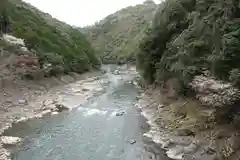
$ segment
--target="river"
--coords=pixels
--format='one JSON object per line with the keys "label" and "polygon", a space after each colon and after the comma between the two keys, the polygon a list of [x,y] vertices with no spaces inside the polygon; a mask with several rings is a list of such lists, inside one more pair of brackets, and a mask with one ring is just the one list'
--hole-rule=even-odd
{"label": "river", "polygon": [[[99,77],[98,81],[101,83],[103,90],[96,92],[93,97],[89,98],[88,102],[76,108],[69,112],[65,112],[52,116],[47,116],[41,119],[32,120],[24,123],[13,125],[13,127],[4,133],[4,135],[11,136],[24,137],[24,142],[18,147],[11,149],[12,155],[12,160],[168,160],[165,155],[160,149],[161,148],[142,135],[149,129],[144,118],[140,114],[140,112],[134,105],[139,94],[139,89],[129,82],[131,80],[137,75],[131,74],[124,69],[120,69],[120,73],[114,74],[113,73],[115,69],[111,70],[109,67],[105,67],[107,73]],[[123,116],[116,116],[116,114],[121,112],[124,111]],[[67,89],[63,91],[63,94],[67,94]]]}

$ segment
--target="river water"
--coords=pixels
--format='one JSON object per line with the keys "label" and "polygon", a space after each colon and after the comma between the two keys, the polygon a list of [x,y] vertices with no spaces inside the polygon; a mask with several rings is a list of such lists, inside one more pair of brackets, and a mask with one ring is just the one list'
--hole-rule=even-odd
{"label": "river water", "polygon": [[[147,131],[148,127],[145,122],[144,118],[140,116],[139,111],[134,105],[139,94],[139,90],[133,85],[128,82],[137,76],[125,70],[120,70],[120,75],[114,75],[112,70],[109,68],[105,68],[108,72],[97,80],[101,83],[103,90],[96,92],[94,97],[89,98],[88,102],[69,112],[64,112],[60,114],[52,116],[47,116],[42,119],[37,119],[15,125],[4,134],[10,136],[24,137],[24,142],[22,145],[11,150],[13,160],[151,160],[168,160],[165,155],[160,149],[160,147],[153,143],[142,135]],[[115,114],[123,111],[126,112],[121,116],[117,116]]]}

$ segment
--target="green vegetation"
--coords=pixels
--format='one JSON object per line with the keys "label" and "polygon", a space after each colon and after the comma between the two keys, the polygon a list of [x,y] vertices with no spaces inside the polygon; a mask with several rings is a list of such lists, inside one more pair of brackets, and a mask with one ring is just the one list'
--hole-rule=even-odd
{"label": "green vegetation", "polygon": [[108,63],[124,63],[128,61],[135,62],[135,54],[138,48],[138,42],[142,39],[144,34],[144,30],[149,26],[149,23],[152,19],[157,6],[153,1],[149,0],[144,3],[145,4],[140,4],[135,6],[131,6],[123,9],[113,14],[108,16],[104,19],[92,26],[82,29],[84,33],[88,36],[98,54],[99,54],[103,62]]}
{"label": "green vegetation", "polygon": [[191,81],[194,76],[207,71],[209,75],[225,81],[230,81],[239,86],[240,64],[240,3],[236,0],[165,0],[159,7],[154,18],[152,26],[148,28],[142,41],[139,46],[140,49],[137,58],[137,65],[143,77],[150,83],[161,83],[169,79],[174,77],[181,81],[181,84],[184,86]]}
{"label": "green vegetation", "polygon": [[40,59],[41,64],[48,62],[53,64],[57,68],[67,73],[71,71],[80,73],[88,70],[94,67],[99,67],[100,63],[98,59],[95,55],[94,51],[90,43],[86,39],[84,35],[76,29],[68,25],[53,18],[49,15],[42,12],[30,5],[19,0],[1,0],[0,5],[0,11],[1,15],[5,14],[9,17],[11,24],[11,30],[13,35],[20,38],[24,39],[28,49],[32,49],[36,51],[36,53]]}

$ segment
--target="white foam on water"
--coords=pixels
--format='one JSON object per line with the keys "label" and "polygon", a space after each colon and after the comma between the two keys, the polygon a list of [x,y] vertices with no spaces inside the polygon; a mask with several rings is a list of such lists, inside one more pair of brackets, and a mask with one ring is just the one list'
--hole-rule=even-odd
{"label": "white foam on water", "polygon": [[86,111],[85,111],[83,116],[87,117],[86,116],[100,115],[104,115],[108,112],[106,111],[102,111],[98,109],[86,109]]}
{"label": "white foam on water", "polygon": [[82,111],[86,110],[86,109],[82,107],[78,107],[77,109],[78,111]]}
{"label": "white foam on water", "polygon": [[96,102],[95,102],[90,105],[94,107],[95,107],[99,104]]}
{"label": "white foam on water", "polygon": [[112,117],[116,117],[116,115],[118,112],[117,111],[113,111],[110,115],[109,117],[111,118]]}

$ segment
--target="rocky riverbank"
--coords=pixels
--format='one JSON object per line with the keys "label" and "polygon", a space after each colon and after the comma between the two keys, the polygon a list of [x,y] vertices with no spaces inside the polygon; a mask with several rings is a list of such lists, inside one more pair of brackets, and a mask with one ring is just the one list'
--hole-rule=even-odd
{"label": "rocky riverbank", "polygon": [[[97,72],[93,73],[89,73],[81,75],[75,74],[52,78],[47,78],[37,81],[27,81],[23,80],[9,81],[4,81],[4,87],[1,88],[0,97],[1,104],[0,113],[0,134],[2,135],[4,131],[12,126],[12,124],[26,121],[35,118],[40,118],[46,114],[50,114],[54,115],[60,112],[65,110],[69,110],[82,104],[86,102],[88,98],[92,96],[94,92],[102,90],[101,85],[98,81],[98,76],[102,73]],[[16,137],[2,137],[0,145],[0,159],[3,160],[8,159],[10,153],[5,149],[3,148],[3,144],[8,145],[5,143],[13,143],[16,138],[18,142],[20,138]]]}
{"label": "rocky riverbank", "polygon": [[135,105],[142,110],[141,114],[146,117],[151,128],[149,132],[145,134],[146,137],[150,137],[154,142],[160,144],[170,158],[174,159],[197,160],[213,160],[218,159],[220,160],[225,159],[236,160],[239,154],[240,131],[231,123],[221,123],[217,122],[211,108],[203,105],[196,99],[180,98],[173,99],[168,97],[167,93],[162,93],[160,88],[154,89],[150,87],[139,97],[139,102]]}

